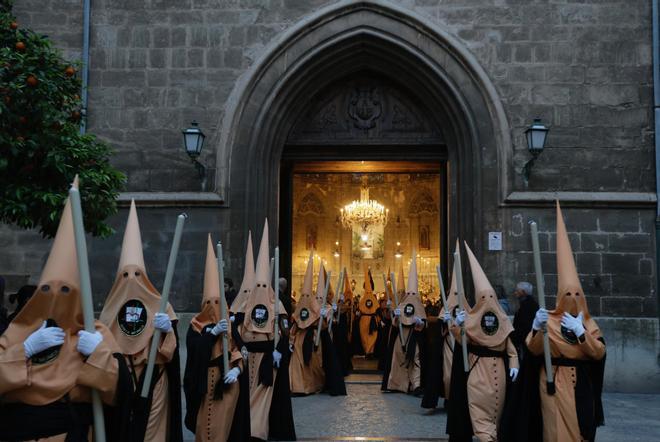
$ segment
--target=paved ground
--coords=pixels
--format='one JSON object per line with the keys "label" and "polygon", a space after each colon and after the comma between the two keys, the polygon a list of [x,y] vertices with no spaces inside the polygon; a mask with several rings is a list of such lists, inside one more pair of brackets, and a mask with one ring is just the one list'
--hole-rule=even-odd
{"label": "paved ground", "polygon": [[[380,386],[375,383],[367,383],[370,376],[356,377],[350,380],[360,382],[347,384],[348,395],[344,397],[332,397],[324,395],[317,395],[293,398],[296,429],[299,440],[308,441],[342,441],[357,440],[380,441],[445,441],[446,414],[441,410],[430,412],[421,408],[419,398],[401,394],[380,392]],[[597,442],[660,442],[660,395],[628,394],[606,393],[604,397],[604,402],[606,425],[598,429]],[[193,440],[192,434],[188,433],[185,440]]]}
{"label": "paved ground", "polygon": [[[446,416],[443,411],[429,412],[421,408],[419,398],[396,393],[382,394],[377,384],[349,384],[347,397],[331,397],[322,395],[294,398],[293,403],[298,437],[302,440],[338,440],[345,436],[376,438],[370,440],[443,440],[446,421]],[[648,395],[616,394],[610,393],[604,395],[604,405],[607,425],[598,430],[597,441],[602,442],[647,442],[660,441],[660,395]]]}

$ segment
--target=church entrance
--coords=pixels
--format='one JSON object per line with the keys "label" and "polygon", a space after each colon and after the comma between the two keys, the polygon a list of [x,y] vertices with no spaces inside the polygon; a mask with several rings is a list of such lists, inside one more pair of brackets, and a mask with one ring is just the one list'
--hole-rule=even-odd
{"label": "church entrance", "polygon": [[[282,207],[287,214],[286,231],[288,238],[279,243],[291,252],[288,262],[291,295],[294,300],[299,299],[309,259],[313,261],[315,288],[321,264],[330,275],[333,294],[341,293],[349,288],[358,297],[362,295],[366,278],[370,275],[378,300],[385,300],[385,281],[393,272],[398,286],[400,271],[407,275],[411,259],[417,259],[419,287],[424,303],[431,310],[437,308],[439,299],[436,265],[445,266],[446,222],[446,163],[438,160],[416,161],[292,161],[288,168],[291,172],[283,186],[291,190],[283,194]],[[383,357],[384,346],[379,346],[373,354],[367,354],[355,341],[353,362],[354,374],[373,374],[378,371],[378,360]],[[373,219],[365,221],[364,214],[358,211],[371,206]],[[342,269],[346,276],[345,286],[337,288]]]}

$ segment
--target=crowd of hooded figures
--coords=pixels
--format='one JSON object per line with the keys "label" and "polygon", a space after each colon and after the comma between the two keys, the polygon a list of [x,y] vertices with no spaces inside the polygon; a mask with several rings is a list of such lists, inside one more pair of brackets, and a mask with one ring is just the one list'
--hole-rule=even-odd
{"label": "crowd of hooded figures", "polygon": [[[344,268],[333,289],[332,274],[322,267],[315,273],[310,255],[300,295],[289,313],[273,286],[273,273],[266,220],[255,261],[251,232],[248,236],[241,287],[231,305],[226,307],[219,272],[223,261],[208,234],[202,302],[184,337],[177,336],[177,314],[148,278],[136,206],[131,203],[115,279],[95,326],[85,328],[81,279],[70,198],[64,207],[55,239],[35,290],[0,337],[0,441],[87,441],[103,433],[107,441],[182,441],[184,425],[201,441],[296,440],[291,397],[315,394],[346,395],[345,377],[351,372],[354,354],[376,359],[383,374],[381,390],[421,395],[423,408],[437,408],[441,397],[447,414],[447,428],[438,428],[437,434],[447,433],[451,441],[554,441],[595,441],[596,428],[603,423],[601,396],[605,355],[605,341],[586,304],[559,204],[557,208],[556,246],[558,285],[555,310],[538,309],[529,313],[530,330],[513,324],[499,304],[495,290],[468,244],[464,244],[474,288],[472,303],[464,296],[461,267],[454,266],[449,290],[442,298],[440,313],[426,310],[419,292],[416,263],[413,258],[407,275],[383,274],[384,293],[378,299],[371,270],[365,267],[365,285],[359,295]],[[186,352],[183,377],[180,372],[180,339],[186,339]],[[104,422],[105,431],[94,431],[93,422]],[[99,398],[102,408],[91,407],[92,398]],[[454,256],[460,264],[460,248],[457,240]]]}

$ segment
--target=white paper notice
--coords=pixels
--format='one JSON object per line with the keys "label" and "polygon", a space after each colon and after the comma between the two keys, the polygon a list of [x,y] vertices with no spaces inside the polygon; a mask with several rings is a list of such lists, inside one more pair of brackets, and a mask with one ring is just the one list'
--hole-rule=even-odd
{"label": "white paper notice", "polygon": [[489,250],[492,251],[501,251],[502,249],[502,232],[489,232],[488,236],[489,242]]}

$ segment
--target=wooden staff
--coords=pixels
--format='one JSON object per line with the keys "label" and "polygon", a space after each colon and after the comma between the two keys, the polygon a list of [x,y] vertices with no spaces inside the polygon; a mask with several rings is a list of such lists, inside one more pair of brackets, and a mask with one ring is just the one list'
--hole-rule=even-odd
{"label": "wooden staff", "polygon": [[[91,284],[82,211],[80,195],[79,190],[75,187],[71,187],[69,191],[74,229],[75,242],[76,246],[77,261],[81,286],[81,299],[85,331],[92,333],[96,332],[92,297]],[[92,399],[93,421],[94,427],[93,431],[96,442],[105,442],[106,438],[102,403],[99,394],[97,390],[91,390]]]}
{"label": "wooden staff", "polygon": [[[396,306],[395,308],[398,308],[399,302],[394,272],[391,272],[390,276],[391,282],[391,286]],[[399,337],[400,343],[404,353],[405,353],[405,344],[403,340],[403,327],[401,321],[399,317],[398,323],[399,333]]]}
{"label": "wooden staff", "polygon": [[[324,302],[322,305],[323,308],[327,302],[327,298],[328,294],[331,275],[331,271],[327,271],[327,278],[325,282],[324,295]],[[321,317],[320,316],[315,339],[315,345],[317,348],[320,342],[320,336],[322,327],[323,317]]]}
{"label": "wooden staff", "polygon": [[[178,216],[165,277],[159,308],[159,313],[165,313],[168,303],[170,289],[182,234],[184,223],[187,216],[185,213]],[[156,329],[153,335],[141,393],[141,397],[146,399],[148,397],[155,364],[156,357],[161,335],[161,331]]]}
{"label": "wooden staff", "polygon": [[[460,257],[460,253],[458,251],[454,253],[454,263],[457,285],[459,308],[460,310],[464,310],[465,299],[465,295],[463,285],[461,265]],[[460,332],[463,357],[463,363],[465,372],[469,372],[469,367],[467,349],[467,342],[465,330],[465,324],[463,323],[460,327]]]}
{"label": "wooden staff", "polygon": [[[337,307],[337,322],[339,322],[340,316],[339,302],[340,294],[340,287],[344,288],[343,287],[344,274],[344,270],[342,270],[339,275],[338,284],[336,289],[337,291],[336,295],[337,297],[336,301]],[[330,321],[329,328],[329,333],[332,333],[333,321]],[[334,317],[334,311],[333,313],[333,319]]]}
{"label": "wooden staff", "polygon": [[270,260],[269,272],[269,276],[272,280],[273,277],[274,271],[274,263],[275,259],[273,256]]}
{"label": "wooden staff", "polygon": [[[217,263],[220,285],[220,317],[228,321],[228,325],[230,328],[231,325],[228,319],[226,298],[224,280],[224,266],[223,251],[221,242],[218,242],[216,247],[217,251]],[[229,373],[229,355],[228,350],[229,344],[229,327],[227,331],[228,332],[222,333],[223,354],[222,352],[224,374]]]}
{"label": "wooden staff", "polygon": [[[448,306],[448,302],[444,286],[440,265],[436,265],[436,270],[440,288],[441,298],[445,311],[450,313]],[[451,347],[453,351],[453,349],[455,344],[455,340],[453,334],[449,333]]]}
{"label": "wooden staff", "polygon": [[[531,221],[530,223],[534,261],[538,294],[538,299],[539,307],[545,309],[544,280],[542,271],[540,251],[538,236],[538,231],[537,222]],[[547,389],[548,394],[553,395],[555,392],[555,387],[553,377],[553,372],[552,368],[548,334],[546,324],[542,326],[543,339],[544,358],[546,375]]]}
{"label": "wooden staff", "polygon": [[274,292],[275,296],[274,305],[274,348],[276,351],[279,341],[279,302],[280,304],[279,295],[279,247],[276,247],[274,252],[275,254],[272,262],[274,270]]}

